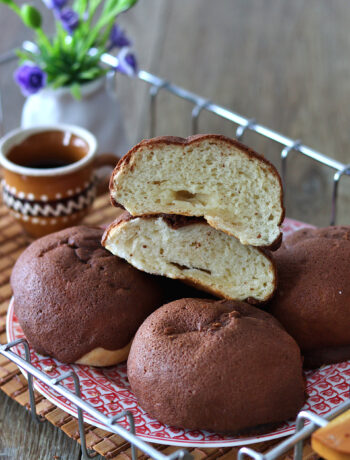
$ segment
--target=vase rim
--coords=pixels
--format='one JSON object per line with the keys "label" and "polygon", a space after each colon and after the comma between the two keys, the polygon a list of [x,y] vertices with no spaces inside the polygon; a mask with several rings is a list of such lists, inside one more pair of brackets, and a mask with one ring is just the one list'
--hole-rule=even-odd
{"label": "vase rim", "polygon": [[[89,131],[82,127],[71,124],[56,123],[51,125],[40,125],[28,128],[17,128],[7,133],[0,141],[0,165],[4,168],[15,173],[27,176],[43,177],[63,175],[69,174],[78,170],[91,162],[95,158],[97,151],[97,141],[95,136]],[[61,131],[65,133],[73,134],[84,140],[88,145],[88,152],[84,157],[77,161],[66,166],[51,168],[32,168],[18,165],[9,160],[7,156],[12,147],[19,144],[32,134],[45,132],[48,131]]]}

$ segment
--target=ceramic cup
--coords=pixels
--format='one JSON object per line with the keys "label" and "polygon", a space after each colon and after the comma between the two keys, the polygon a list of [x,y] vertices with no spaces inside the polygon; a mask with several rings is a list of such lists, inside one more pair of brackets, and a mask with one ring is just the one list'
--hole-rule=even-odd
{"label": "ceramic cup", "polygon": [[107,191],[106,182],[103,189],[96,175],[98,169],[107,166],[115,166],[117,159],[113,154],[97,154],[97,140],[89,131],[73,125],[55,124],[56,125],[13,130],[0,140],[0,164],[2,168],[2,182],[3,202],[29,235],[35,237],[39,237],[79,223],[88,212],[97,193]]}

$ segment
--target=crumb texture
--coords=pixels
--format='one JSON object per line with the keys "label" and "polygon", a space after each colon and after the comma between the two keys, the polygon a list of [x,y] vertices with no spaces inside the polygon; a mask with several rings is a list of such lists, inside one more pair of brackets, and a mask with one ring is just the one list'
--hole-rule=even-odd
{"label": "crumb texture", "polygon": [[150,216],[142,218],[129,218],[125,212],[118,222],[107,229],[104,244],[106,248],[114,254],[125,259],[135,267],[148,273],[161,275],[175,279],[181,279],[194,284],[200,288],[224,298],[240,300],[253,299],[258,302],[265,301],[272,296],[275,289],[276,279],[274,266],[271,260],[264,252],[254,247],[241,245],[237,239],[211,227],[205,221],[197,222],[190,218],[186,224],[182,218],[180,227],[168,221],[167,217],[157,216]]}
{"label": "crumb texture", "polygon": [[280,225],[283,218],[282,191],[281,183],[276,169],[263,158],[231,140],[221,136],[207,135],[198,137],[187,142],[165,142],[160,138],[140,143],[118,165],[112,178],[110,191],[113,200],[121,205],[134,216],[162,213],[204,217],[210,225],[238,238],[242,244],[258,246],[269,246],[278,240],[280,233]]}

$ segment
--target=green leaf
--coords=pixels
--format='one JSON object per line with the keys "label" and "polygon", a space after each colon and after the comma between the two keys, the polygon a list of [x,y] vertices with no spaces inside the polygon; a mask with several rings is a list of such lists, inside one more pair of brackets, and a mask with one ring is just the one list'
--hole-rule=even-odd
{"label": "green leaf", "polygon": [[82,99],[81,98],[81,89],[79,84],[77,83],[73,83],[70,88],[71,92],[73,96],[74,97],[78,100]]}
{"label": "green leaf", "polygon": [[51,85],[54,89],[58,88],[65,85],[69,80],[71,76],[62,74],[52,80]]}
{"label": "green leaf", "polygon": [[26,26],[31,28],[34,29],[39,29],[41,26],[42,20],[40,12],[34,7],[30,5],[26,4],[25,4],[21,6],[20,14],[23,22]]}
{"label": "green leaf", "polygon": [[0,2],[6,4],[8,6],[18,14],[20,15],[20,9],[16,3],[12,0],[0,0]]}
{"label": "green leaf", "polygon": [[81,16],[83,15],[87,8],[87,5],[88,1],[86,0],[75,0],[73,4],[73,9]]}
{"label": "green leaf", "polygon": [[79,74],[79,78],[85,80],[92,80],[96,78],[100,73],[101,69],[95,67],[81,72]]}
{"label": "green leaf", "polygon": [[37,43],[39,50],[45,60],[48,56],[49,56],[53,49],[51,43],[42,30],[43,29],[37,28],[36,31],[37,39]]}
{"label": "green leaf", "polygon": [[110,3],[108,11],[103,10],[101,16],[94,27],[92,28],[79,56],[84,56],[92,46],[96,43],[99,33],[104,27],[108,25],[115,20],[116,16],[121,13],[135,5],[138,0],[114,0]]}
{"label": "green leaf", "polygon": [[35,61],[34,57],[32,53],[17,49],[16,52],[16,54],[21,61],[30,61],[35,62]]}
{"label": "green leaf", "polygon": [[89,3],[88,11],[89,13],[89,19],[91,20],[93,16],[96,11],[102,0],[90,0]]}
{"label": "green leaf", "polygon": [[136,4],[138,0],[115,0],[114,3],[113,7],[110,8],[108,12],[102,14],[96,26],[100,29],[105,25],[109,23],[112,20],[116,18],[116,16],[130,8]]}
{"label": "green leaf", "polygon": [[107,0],[105,4],[104,12],[109,12],[113,10],[115,8],[119,8],[121,12],[126,10],[132,7],[139,0]]}

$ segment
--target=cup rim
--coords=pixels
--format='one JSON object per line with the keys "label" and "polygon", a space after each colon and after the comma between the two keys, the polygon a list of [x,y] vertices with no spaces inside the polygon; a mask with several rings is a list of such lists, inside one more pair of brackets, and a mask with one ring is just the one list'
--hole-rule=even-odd
{"label": "cup rim", "polygon": [[[65,175],[77,171],[92,161],[96,155],[97,149],[97,141],[95,136],[89,131],[84,128],[71,124],[57,123],[48,125],[40,125],[28,128],[17,128],[7,133],[0,141],[0,165],[5,169],[15,173],[27,176],[42,177]],[[87,142],[89,150],[85,156],[79,160],[69,165],[53,168],[31,168],[24,166],[18,165],[12,162],[7,158],[7,154],[12,147],[22,142],[28,137],[33,134],[47,131],[61,131],[68,132],[77,136]],[[4,151],[6,149],[6,155]]]}

